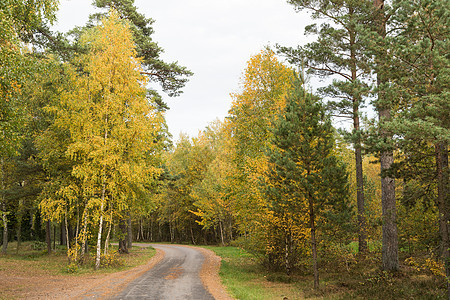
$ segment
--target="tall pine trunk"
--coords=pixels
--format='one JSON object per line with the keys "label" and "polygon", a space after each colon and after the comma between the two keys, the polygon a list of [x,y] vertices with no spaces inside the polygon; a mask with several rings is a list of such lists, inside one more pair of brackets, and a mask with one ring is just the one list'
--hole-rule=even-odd
{"label": "tall pine trunk", "polygon": [[[353,99],[353,114],[354,132],[357,136],[354,142],[354,152],[356,171],[357,200],[357,208],[358,230],[358,245],[359,253],[364,255],[367,251],[368,248],[367,243],[367,225],[365,213],[365,204],[364,181],[362,161],[362,150],[360,128],[359,105],[359,99]],[[356,69],[352,71],[352,75],[356,81]]]}
{"label": "tall pine trunk", "polygon": [[[389,271],[398,270],[399,266],[398,253],[398,238],[396,218],[397,217],[395,193],[395,181],[393,177],[386,176],[385,172],[389,170],[394,161],[393,150],[386,149],[380,154],[381,172],[382,176],[381,180],[382,216],[383,221],[382,230],[382,268]],[[377,25],[377,30],[380,37],[385,38],[386,34],[386,23],[384,11],[384,0],[374,0],[375,12],[375,21]],[[383,123],[391,120],[391,110],[390,105],[386,103],[386,97],[384,92],[379,89],[377,108],[379,118],[380,126],[383,126]],[[384,73],[384,68],[381,64],[377,64],[377,83],[379,87],[386,83],[386,79]],[[392,134],[385,130],[381,130],[381,136],[384,141],[392,140]]]}
{"label": "tall pine trunk", "polygon": [[[360,127],[360,119],[359,112],[361,101],[359,94],[352,94],[352,117],[355,137],[353,142],[355,159],[356,173],[357,199],[358,236],[358,243],[359,253],[363,254],[367,252],[367,231],[366,227],[365,204],[363,168],[362,167],[362,151]],[[356,37],[355,30],[349,30],[350,40],[351,78],[352,83],[357,82],[357,61],[355,48],[356,46]],[[350,5],[349,12],[350,16],[354,15],[354,9]]]}
{"label": "tall pine trunk", "polygon": [[[358,245],[359,253],[364,255],[368,251],[367,236],[367,225],[365,213],[365,201],[364,186],[363,179],[364,181],[362,162],[361,144],[360,139],[355,145],[356,178],[357,194],[357,205],[358,231]],[[359,132],[359,126],[357,130]]]}
{"label": "tall pine trunk", "polygon": [[309,206],[309,217],[311,233],[311,245],[313,262],[314,282],[314,289],[319,289],[319,274],[318,270],[317,253],[316,229],[315,224],[315,216],[313,200],[311,195],[310,194],[308,198]]}
{"label": "tall pine trunk", "polygon": [[449,179],[448,158],[448,144],[443,142],[435,144],[437,178],[438,186],[438,198],[437,200],[438,204],[441,240],[441,245],[442,249],[441,254],[443,260],[445,264],[445,269],[447,280],[447,295],[450,300],[450,242],[449,238],[450,232],[450,200],[448,188]]}
{"label": "tall pine trunk", "polygon": [[[383,176],[381,180],[382,200],[382,214],[383,218],[382,233],[382,255],[383,269],[392,271],[399,269],[398,250],[398,243],[397,222],[396,220],[397,216],[395,196],[395,183],[394,179],[388,176]],[[393,162],[393,151],[384,151],[381,155],[381,172],[389,169]],[[384,114],[380,113],[382,119]]]}

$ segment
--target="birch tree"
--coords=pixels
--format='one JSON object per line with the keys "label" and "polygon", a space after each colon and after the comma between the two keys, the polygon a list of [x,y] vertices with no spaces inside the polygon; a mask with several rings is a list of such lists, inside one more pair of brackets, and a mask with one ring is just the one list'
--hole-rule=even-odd
{"label": "birch tree", "polygon": [[[120,19],[115,11],[111,11],[109,17],[102,19],[102,23],[82,37],[82,41],[88,50],[88,54],[79,56],[79,62],[83,69],[82,74],[75,77],[72,90],[62,94],[60,103],[52,108],[56,114],[55,126],[70,133],[70,139],[64,154],[74,163],[71,174],[81,182],[82,194],[86,199],[85,210],[89,208],[93,212],[88,215],[97,223],[96,269],[100,266],[102,239],[105,219],[113,209],[117,216],[123,217],[128,211],[139,191],[146,188],[146,184],[159,174],[159,169],[155,164],[161,147],[157,142],[159,133],[162,129],[163,117],[146,99],[145,78],[140,73],[140,61],[136,57],[132,35],[127,22]],[[112,218],[108,217],[108,222],[113,222]]]}
{"label": "birch tree", "polygon": [[260,178],[267,168],[267,158],[265,151],[273,134],[271,130],[273,121],[285,105],[285,97],[289,90],[293,71],[279,61],[272,50],[266,49],[249,59],[247,67],[243,73],[240,93],[232,94],[233,102],[229,113],[232,151],[231,158],[233,160],[230,192],[236,207],[236,223],[241,234],[248,240],[247,245],[261,245],[253,248],[257,252],[267,253],[265,243],[267,228],[271,222],[268,221],[267,201],[258,187]]}

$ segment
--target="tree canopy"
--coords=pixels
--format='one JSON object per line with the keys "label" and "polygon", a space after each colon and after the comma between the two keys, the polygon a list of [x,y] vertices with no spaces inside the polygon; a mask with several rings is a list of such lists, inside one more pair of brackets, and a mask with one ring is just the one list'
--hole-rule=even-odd
{"label": "tree canopy", "polygon": [[[268,280],[291,282],[298,280],[309,282],[314,295],[336,291],[350,297],[371,293],[382,284],[396,298],[430,298],[450,291],[449,234],[450,215],[448,154],[449,146],[449,2],[444,0],[382,1],[331,0],[287,0],[294,9],[310,11],[316,24],[305,26],[305,33],[311,38],[304,45],[268,47],[249,57],[237,90],[230,94],[231,105],[226,118],[212,122],[195,136],[182,135],[173,141],[164,117],[168,107],[157,89],[170,96],[182,96],[182,91],[192,73],[177,62],[163,60],[163,50],[154,39],[153,20],[139,12],[133,0],[97,0],[93,3],[98,10],[85,25],[64,33],[52,32],[49,27],[56,19],[58,0],[5,0],[0,3],[0,201],[2,236],[2,253],[7,253],[9,243],[16,240],[18,253],[23,240],[45,241],[49,254],[60,249],[66,250],[71,272],[87,265],[99,270],[118,257],[110,243],[117,240],[121,256],[127,254],[134,241],[235,245],[249,253],[260,265]],[[326,80],[330,84],[316,90],[305,83],[305,76]],[[406,291],[395,284],[406,279],[418,290]],[[351,121],[348,128],[336,128],[341,116]],[[334,278],[318,293],[320,277]],[[372,108],[378,115],[375,120],[363,114]],[[433,292],[421,290],[426,284],[433,286]]]}

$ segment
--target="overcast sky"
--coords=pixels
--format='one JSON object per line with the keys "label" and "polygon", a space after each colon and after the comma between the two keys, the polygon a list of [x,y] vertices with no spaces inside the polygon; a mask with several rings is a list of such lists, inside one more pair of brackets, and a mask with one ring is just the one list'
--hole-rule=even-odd
{"label": "overcast sky", "polygon": [[[194,136],[216,118],[223,119],[227,114],[231,104],[230,93],[239,91],[239,81],[249,59],[252,55],[256,54],[267,45],[271,46],[277,43],[288,46],[294,46],[307,43],[303,34],[305,25],[312,23],[307,14],[295,12],[294,8],[284,0],[166,0],[162,1],[142,0],[134,0],[139,12],[155,20],[153,27],[155,31],[153,38],[164,50],[163,59],[168,62],[176,61],[194,72],[180,97],[173,98],[163,95],[170,108],[166,116],[169,130],[176,140],[181,132]],[[89,14],[95,11],[91,4],[92,0],[61,0],[56,29],[66,31],[76,26],[85,25]]]}

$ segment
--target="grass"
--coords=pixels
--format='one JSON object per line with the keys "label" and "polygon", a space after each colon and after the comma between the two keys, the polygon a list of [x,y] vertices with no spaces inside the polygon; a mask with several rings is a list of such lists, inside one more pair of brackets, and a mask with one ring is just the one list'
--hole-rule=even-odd
{"label": "grass", "polygon": [[327,262],[322,260],[319,272],[321,288],[317,291],[313,289],[313,278],[309,271],[288,276],[280,272],[269,272],[262,268],[252,256],[243,250],[235,247],[216,247],[208,246],[207,248],[213,250],[222,260],[220,275],[223,283],[231,295],[237,299],[353,299],[446,299],[445,282],[443,278],[434,276],[426,270],[420,270],[404,265],[399,272],[391,273],[379,270],[380,262],[377,253],[371,253],[371,258],[355,260],[349,264],[345,265],[338,261]]}
{"label": "grass", "polygon": [[[55,250],[48,256],[47,251],[39,247],[39,243],[31,242],[24,242],[21,246],[20,251],[16,253],[17,242],[12,242],[8,244],[8,255],[0,255],[0,271],[12,272],[19,267],[24,274],[29,273],[47,275],[61,275],[76,276],[103,273],[111,273],[128,269],[146,263],[156,252],[154,248],[133,247],[129,255],[118,255],[118,260],[107,267],[103,267],[96,271],[94,269],[95,254],[91,253],[83,266],[79,266],[76,272],[68,272],[68,263],[65,246],[57,246]],[[111,246],[112,251],[117,250],[117,246]]]}
{"label": "grass", "polygon": [[271,282],[266,279],[268,275],[262,267],[256,262],[252,256],[243,250],[236,247],[225,247],[201,246],[213,251],[222,258],[221,268],[219,274],[224,284],[231,295],[237,299],[282,299],[286,297],[289,299],[298,299],[303,294],[293,286],[282,282]]}
{"label": "grass", "polygon": [[[19,253],[16,252],[17,243],[8,243],[8,255],[0,255],[0,294],[0,299],[25,299],[36,290],[40,290],[41,286],[45,287],[67,283],[78,283],[87,282],[101,274],[107,274],[129,269],[147,262],[156,252],[153,248],[133,247],[129,255],[119,255],[113,259],[108,267],[103,267],[96,271],[93,269],[95,257],[94,253],[90,253],[89,258],[84,265],[78,267],[69,265],[68,262],[65,247],[58,246],[49,256],[46,251],[46,245],[42,243],[26,242],[22,244]],[[113,246],[111,250],[117,249],[117,246]],[[95,250],[93,246],[91,250]]]}
{"label": "grass", "polygon": [[[380,241],[368,241],[368,245],[369,252],[374,252],[381,251],[381,249],[382,245]],[[357,241],[353,241],[347,246],[351,251],[353,254],[357,254],[358,252],[358,243]]]}

